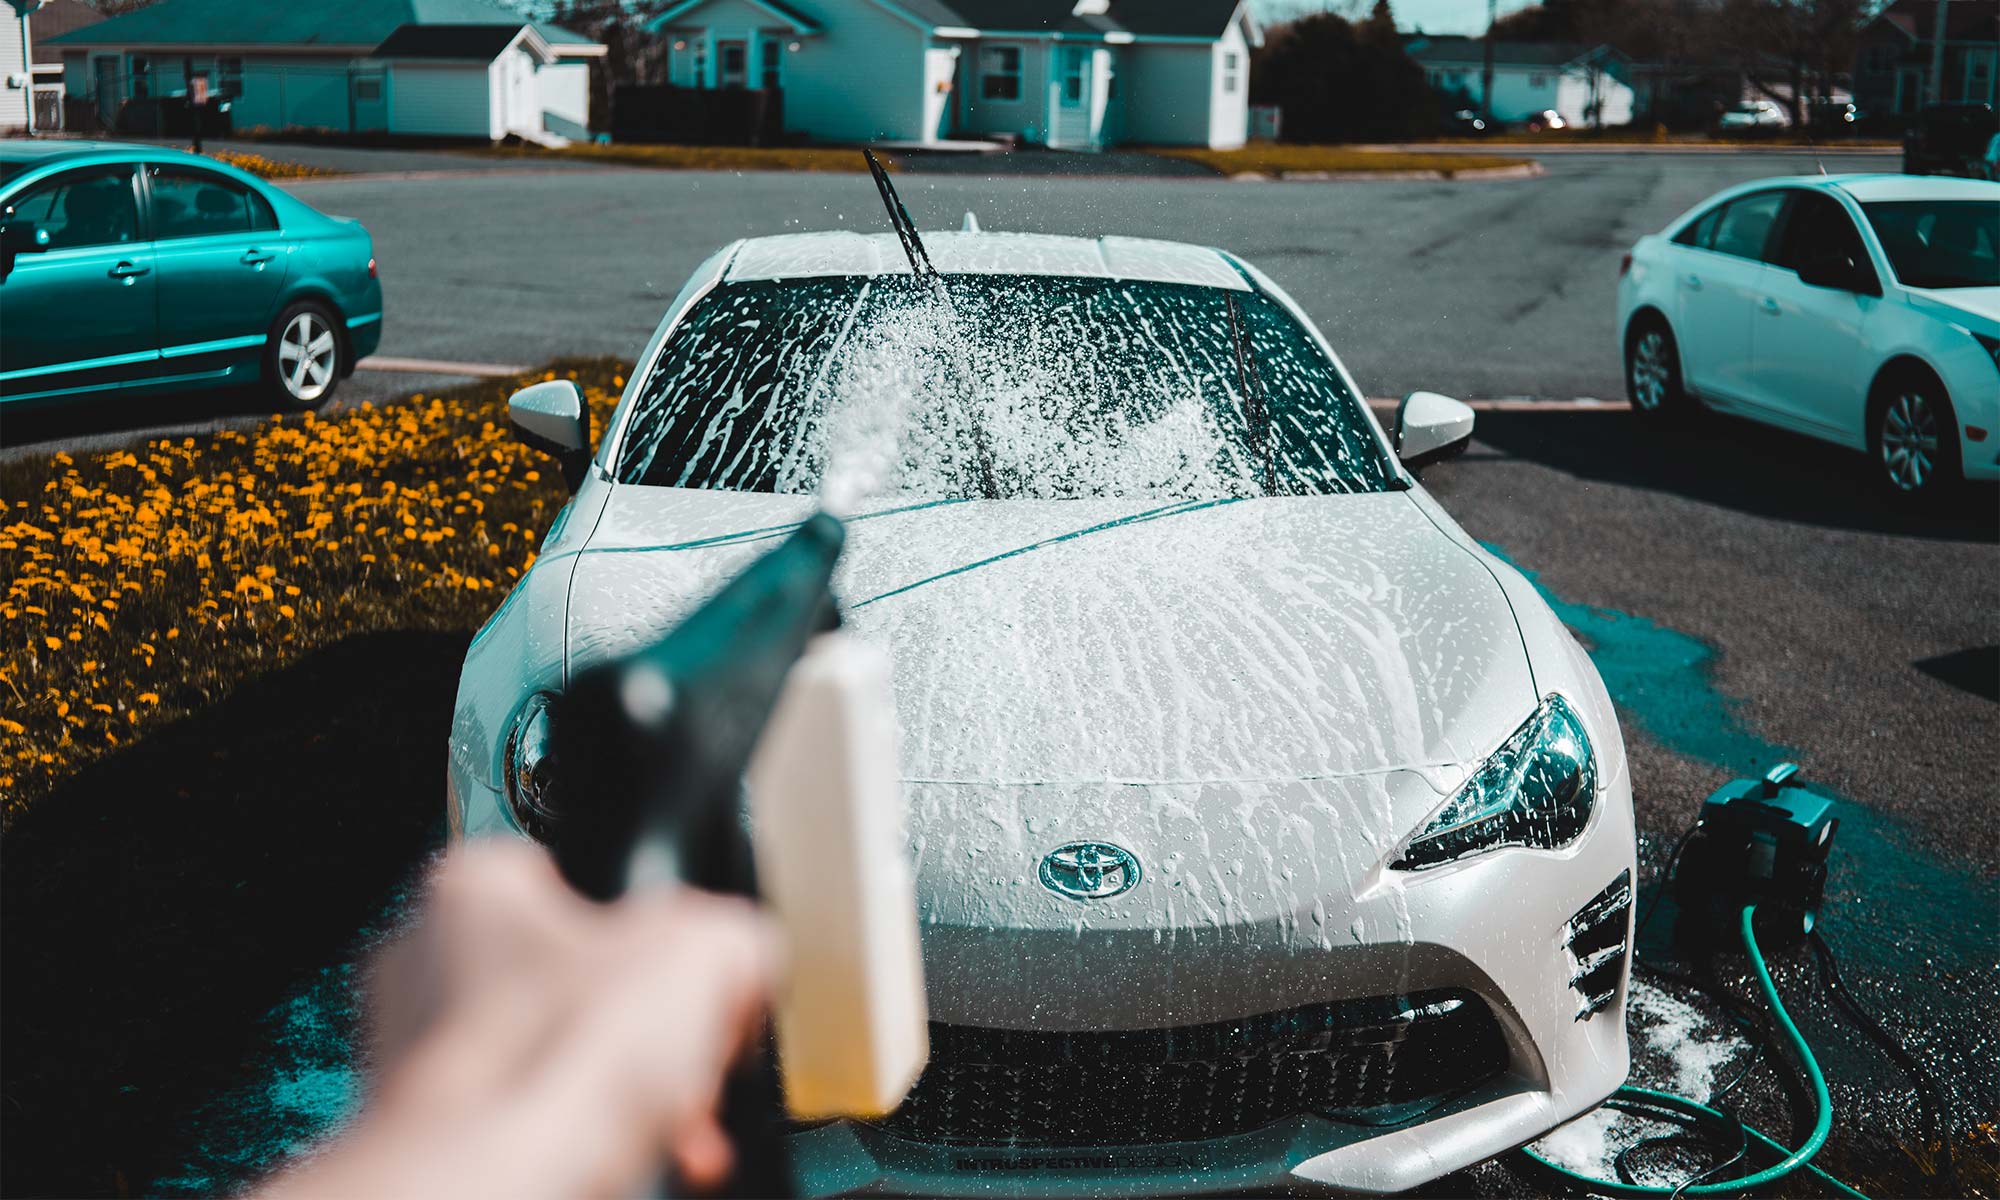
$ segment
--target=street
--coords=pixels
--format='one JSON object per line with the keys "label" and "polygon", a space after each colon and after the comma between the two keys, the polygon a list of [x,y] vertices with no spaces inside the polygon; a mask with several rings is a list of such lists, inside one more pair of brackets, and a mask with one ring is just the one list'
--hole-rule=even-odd
{"label": "street", "polygon": [[[1622,405],[1481,410],[1469,452],[1425,471],[1424,483],[1469,532],[1530,575],[1594,656],[1626,723],[1647,890],[1703,797],[1726,780],[1789,759],[1842,804],[1824,928],[1841,953],[1848,983],[1938,1076],[1960,1129],[1999,1110],[1990,1028],[2000,827],[1990,758],[2000,739],[2000,518],[1992,488],[1972,491],[1949,514],[1894,511],[1867,489],[1859,456],[1724,417],[1665,432],[1640,427]],[[898,186],[921,227],[954,229],[969,210],[987,231],[1138,235],[1219,245],[1257,264],[1301,301],[1370,397],[1429,389],[1468,399],[1623,400],[1614,300],[1621,251],[1716,190],[1748,179],[1815,169],[1810,155],[1567,153],[1547,157],[1541,177],[1508,181],[1323,183],[906,174]],[[323,211],[360,218],[373,231],[386,299],[384,358],[533,366],[558,357],[636,356],[691,269],[735,238],[813,229],[887,229],[866,176],[485,168],[437,175],[414,163],[390,176],[359,174],[284,185]],[[1912,1088],[1817,996],[1805,954],[1777,963],[1779,980],[1829,1071],[1851,1167],[1913,1141]],[[257,420],[242,399],[120,401],[7,419],[6,457],[85,450]],[[341,387],[339,406],[462,383],[447,373],[363,369]],[[1517,1192],[1520,1184],[1494,1166],[1444,1181],[1442,1194]],[[1752,1108],[1778,1137],[1790,1132],[1772,1071]],[[1827,156],[1827,172],[1889,169],[1883,158]],[[427,697],[444,696],[456,649],[444,646]],[[1640,949],[1667,957],[1661,928]]]}

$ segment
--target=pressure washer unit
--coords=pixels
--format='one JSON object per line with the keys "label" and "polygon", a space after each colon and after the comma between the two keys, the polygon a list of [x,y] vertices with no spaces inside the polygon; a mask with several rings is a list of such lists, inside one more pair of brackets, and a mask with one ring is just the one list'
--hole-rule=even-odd
{"label": "pressure washer unit", "polygon": [[1794,783],[1799,767],[1790,762],[1778,764],[1760,779],[1734,779],[1706,799],[1671,883],[1678,908],[1677,938],[1699,942],[1735,941],[1738,917],[1745,907],[1754,904],[1763,915],[1761,933],[1775,940],[1794,940],[1810,933],[1818,919],[1833,834],[1838,824],[1833,802]]}

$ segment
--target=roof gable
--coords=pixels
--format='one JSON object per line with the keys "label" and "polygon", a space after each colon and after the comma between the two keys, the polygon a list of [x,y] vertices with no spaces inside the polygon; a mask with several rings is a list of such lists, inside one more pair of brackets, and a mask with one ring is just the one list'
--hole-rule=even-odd
{"label": "roof gable", "polygon": [[590,39],[550,24],[531,22],[521,11],[485,0],[167,0],[69,32],[51,41],[64,46],[107,45],[203,45],[372,48],[406,25],[504,26],[515,30],[528,23],[552,46],[595,47]]}
{"label": "roof gable", "polygon": [[[1070,34],[1081,36],[1128,35],[1135,38],[1220,39],[1244,10],[1244,0],[876,0],[883,6],[929,28],[983,33]],[[1253,23],[1247,32],[1253,42],[1260,36]]]}
{"label": "roof gable", "polygon": [[548,44],[525,22],[517,27],[473,24],[405,25],[392,32],[374,52],[375,57],[405,59],[443,59],[491,62],[520,41],[541,61],[552,61],[554,56]]}

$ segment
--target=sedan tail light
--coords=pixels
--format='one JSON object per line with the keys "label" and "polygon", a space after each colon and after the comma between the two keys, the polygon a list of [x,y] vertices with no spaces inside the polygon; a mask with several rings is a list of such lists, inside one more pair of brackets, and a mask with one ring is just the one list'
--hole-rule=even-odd
{"label": "sedan tail light", "polygon": [[1622,278],[1628,273],[1633,261],[1632,254],[1628,251],[1621,255],[1619,271],[1619,276]]}
{"label": "sedan tail light", "polygon": [[[377,266],[377,261],[372,255],[367,264],[367,273],[369,278],[373,279],[378,277]],[[1629,262],[1629,254],[1627,257]]]}

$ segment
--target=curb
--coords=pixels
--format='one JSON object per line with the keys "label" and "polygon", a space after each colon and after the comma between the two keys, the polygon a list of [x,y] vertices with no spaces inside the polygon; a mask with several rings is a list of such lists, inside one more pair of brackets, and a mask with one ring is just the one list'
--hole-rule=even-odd
{"label": "curb", "polygon": [[1259,172],[1240,172],[1226,177],[1233,182],[1443,182],[1511,180],[1538,177],[1547,172],[1539,160],[1516,165],[1448,170],[1439,169],[1360,171],[1284,171],[1275,175]]}

